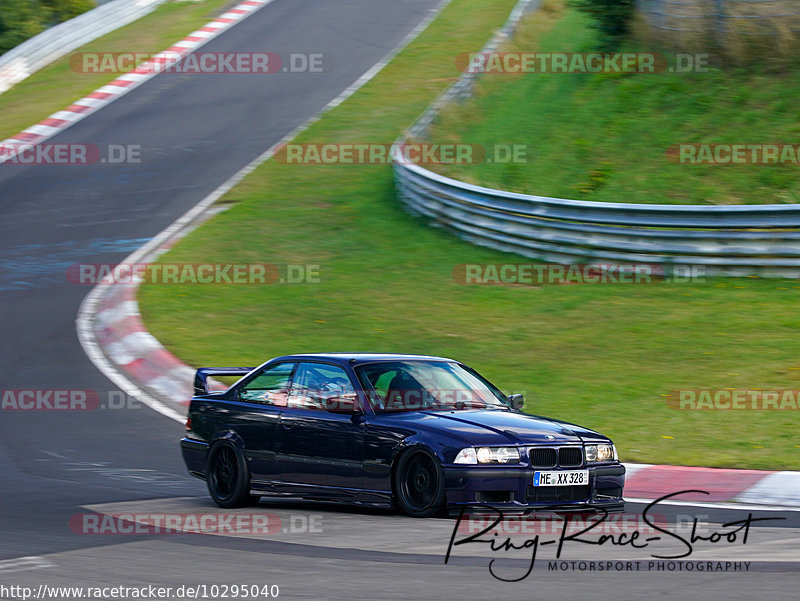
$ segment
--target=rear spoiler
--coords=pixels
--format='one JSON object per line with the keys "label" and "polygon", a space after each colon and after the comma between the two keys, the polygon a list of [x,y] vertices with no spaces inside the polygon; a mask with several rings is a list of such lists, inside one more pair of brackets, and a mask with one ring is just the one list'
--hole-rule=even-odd
{"label": "rear spoiler", "polygon": [[201,368],[196,371],[194,382],[194,395],[201,395],[210,393],[208,387],[208,378],[212,376],[242,376],[246,375],[255,369],[255,367],[210,367],[208,368]]}

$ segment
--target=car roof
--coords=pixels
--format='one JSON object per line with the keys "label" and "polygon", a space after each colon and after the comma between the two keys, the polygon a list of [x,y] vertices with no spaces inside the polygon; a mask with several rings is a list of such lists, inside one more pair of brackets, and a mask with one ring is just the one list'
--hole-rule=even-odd
{"label": "car roof", "polygon": [[334,353],[310,353],[287,355],[271,359],[270,361],[300,359],[307,361],[317,359],[326,362],[358,364],[387,361],[419,360],[430,361],[440,361],[453,362],[452,359],[441,357],[424,355],[377,353],[336,352]]}

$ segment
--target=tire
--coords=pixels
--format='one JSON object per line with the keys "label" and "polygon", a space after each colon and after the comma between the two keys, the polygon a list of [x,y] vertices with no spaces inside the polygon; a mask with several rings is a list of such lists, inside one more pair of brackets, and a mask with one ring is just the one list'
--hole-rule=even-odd
{"label": "tire", "polygon": [[395,472],[394,485],[398,505],[403,512],[411,517],[423,518],[436,516],[443,513],[445,502],[444,477],[441,465],[436,457],[430,452],[424,449],[418,449],[403,453],[399,458]]}
{"label": "tire", "polygon": [[259,497],[250,495],[250,474],[243,453],[235,446],[228,442],[220,442],[212,447],[207,458],[206,480],[209,493],[214,502],[222,508],[233,508],[249,506],[257,502]]}

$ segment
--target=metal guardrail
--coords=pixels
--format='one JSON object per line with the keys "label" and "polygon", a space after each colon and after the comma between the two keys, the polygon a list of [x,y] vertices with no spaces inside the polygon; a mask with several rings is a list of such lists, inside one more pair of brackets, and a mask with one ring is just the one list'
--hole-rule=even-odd
{"label": "metal guardrail", "polygon": [[[701,266],[707,275],[760,276],[800,278],[800,204],[716,206],[608,203],[553,198],[508,192],[464,183],[435,173],[404,160],[399,145],[393,160],[395,183],[399,198],[411,212],[427,217],[475,244],[542,260],[566,264],[592,262],[662,264],[667,272],[673,266]],[[472,88],[473,74],[465,74],[435,102],[397,142],[425,138],[438,110],[446,103],[464,97]],[[490,51],[513,30],[523,11],[539,3],[521,0],[509,21],[483,51]]]}
{"label": "metal guardrail", "polygon": [[2,93],[43,67],[83,45],[92,41],[149,13],[166,0],[114,0],[74,18],[50,28],[0,56],[0,93]]}
{"label": "metal guardrail", "polygon": [[506,192],[464,183],[432,172],[417,165],[395,161],[394,168],[397,191],[402,202],[413,212],[427,217],[475,244],[557,263],[605,262],[703,266],[706,274],[800,277],[800,205],[717,206],[625,204],[569,200]]}

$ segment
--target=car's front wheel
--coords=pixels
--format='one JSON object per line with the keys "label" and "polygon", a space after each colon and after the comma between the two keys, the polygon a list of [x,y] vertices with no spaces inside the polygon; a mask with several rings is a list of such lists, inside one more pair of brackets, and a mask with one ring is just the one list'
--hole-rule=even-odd
{"label": "car's front wheel", "polygon": [[211,448],[207,460],[207,486],[211,497],[218,506],[225,508],[233,508],[246,506],[257,502],[258,498],[250,495],[250,476],[243,453],[239,449],[229,442],[220,442]]}
{"label": "car's front wheel", "polygon": [[408,515],[412,517],[432,517],[443,512],[445,499],[444,480],[441,466],[437,458],[429,451],[422,449],[407,451],[399,458],[395,473],[395,490],[399,507]]}

